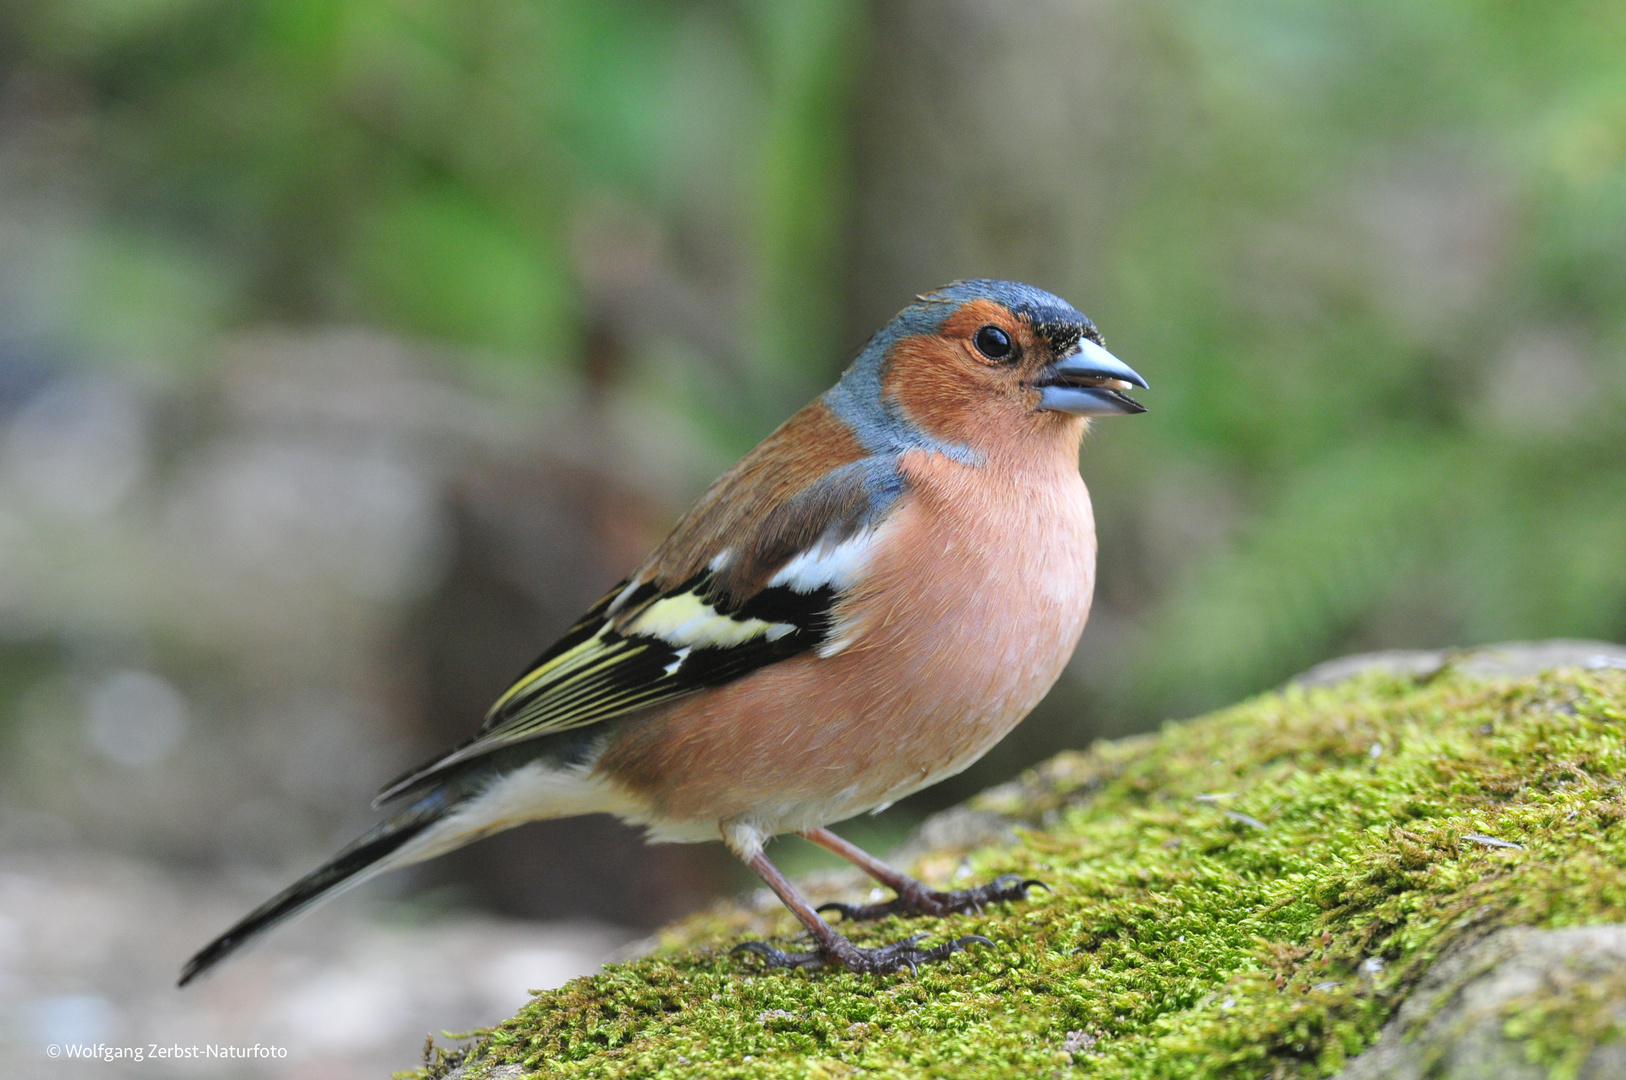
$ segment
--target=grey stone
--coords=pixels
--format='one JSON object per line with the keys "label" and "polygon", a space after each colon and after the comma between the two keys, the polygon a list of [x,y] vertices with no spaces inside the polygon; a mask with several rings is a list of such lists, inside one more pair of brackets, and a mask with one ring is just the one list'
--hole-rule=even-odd
{"label": "grey stone", "polygon": [[933,853],[958,853],[985,846],[1008,846],[1016,841],[1014,829],[1022,820],[992,811],[961,805],[934,814],[921,823],[901,846],[887,856],[896,863],[906,863]]}
{"label": "grey stone", "polygon": [[1530,1060],[1528,1043],[1507,1033],[1508,1022],[1540,1002],[1551,1015],[1591,1017],[1591,1030],[1547,1031],[1549,1041],[1573,1046],[1580,1066],[1576,1080],[1620,1080],[1626,1072],[1626,924],[1554,929],[1506,928],[1446,954],[1435,962],[1383,1030],[1377,1043],[1349,1063],[1337,1080],[1547,1080],[1547,1065]]}
{"label": "grey stone", "polygon": [[1513,642],[1469,648],[1436,650],[1389,650],[1342,657],[1319,664],[1288,681],[1290,685],[1305,687],[1331,686],[1361,674],[1377,671],[1420,678],[1432,676],[1448,666],[1459,672],[1482,678],[1522,678],[1559,668],[1626,668],[1626,646],[1591,640],[1555,639],[1533,642]]}
{"label": "grey stone", "polygon": [[[475,1062],[468,1065],[460,1066],[447,1075],[445,1080],[505,1080],[525,1080],[538,1074],[525,1071],[523,1066],[515,1064],[506,1064],[484,1067]],[[478,1070],[472,1075],[468,1073],[469,1068],[478,1066]]]}

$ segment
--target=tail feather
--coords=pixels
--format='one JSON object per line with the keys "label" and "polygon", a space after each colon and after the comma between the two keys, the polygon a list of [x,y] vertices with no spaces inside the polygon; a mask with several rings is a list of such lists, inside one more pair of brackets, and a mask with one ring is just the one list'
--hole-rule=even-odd
{"label": "tail feather", "polygon": [[375,827],[342,850],[333,859],[261,905],[193,956],[184,966],[177,986],[183,987],[258,936],[317,903],[357,885],[392,865],[389,858],[448,814],[458,803],[444,790],[433,793]]}

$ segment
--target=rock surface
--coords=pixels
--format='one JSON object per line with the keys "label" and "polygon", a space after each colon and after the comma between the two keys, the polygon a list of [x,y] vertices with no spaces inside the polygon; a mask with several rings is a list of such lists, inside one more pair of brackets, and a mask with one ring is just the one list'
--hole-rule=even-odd
{"label": "rock surface", "polygon": [[1292,679],[1289,684],[1303,687],[1330,686],[1362,674],[1376,672],[1430,679],[1448,668],[1466,676],[1482,678],[1525,677],[1566,667],[1594,670],[1609,668],[1626,669],[1626,646],[1584,639],[1555,639],[1543,641],[1509,643],[1464,649],[1436,650],[1391,650],[1347,656],[1322,663]]}
{"label": "rock surface", "polygon": [[1618,1080],[1626,1075],[1626,1043],[1617,1039],[1626,1026],[1626,925],[1614,924],[1550,930],[1508,927],[1437,960],[1400,1007],[1375,1044],[1338,1073],[1338,1080],[1544,1080],[1555,1074],[1583,1080]]}

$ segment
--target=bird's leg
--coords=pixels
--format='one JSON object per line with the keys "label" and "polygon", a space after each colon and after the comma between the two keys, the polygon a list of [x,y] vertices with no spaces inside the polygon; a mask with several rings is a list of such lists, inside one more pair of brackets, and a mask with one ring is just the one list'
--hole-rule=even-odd
{"label": "bird's leg", "polygon": [[897,895],[890,902],[861,905],[851,905],[833,902],[822,905],[816,911],[837,911],[848,921],[880,919],[893,914],[921,914],[937,916],[980,910],[987,904],[1012,900],[1025,900],[1030,887],[1048,888],[1037,879],[1023,879],[1018,875],[1005,875],[976,888],[944,892],[932,889],[916,879],[892,867],[826,829],[816,828],[800,833],[803,837],[847,859]]}
{"label": "bird's leg", "polygon": [[815,949],[805,953],[787,953],[758,941],[747,942],[735,948],[733,952],[750,951],[759,955],[768,968],[816,968],[839,965],[853,972],[881,974],[909,968],[912,972],[919,964],[941,960],[973,943],[992,945],[990,940],[979,935],[967,935],[930,948],[916,946],[925,935],[917,935],[880,948],[863,948],[856,946],[822,919],[808,902],[759,850],[746,861],[790,909],[813,937]]}

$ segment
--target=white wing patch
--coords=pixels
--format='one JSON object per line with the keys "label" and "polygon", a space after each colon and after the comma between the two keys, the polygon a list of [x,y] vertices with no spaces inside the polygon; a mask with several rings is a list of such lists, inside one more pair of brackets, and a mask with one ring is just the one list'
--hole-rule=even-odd
{"label": "white wing patch", "polygon": [[821,542],[791,559],[769,581],[769,587],[786,587],[797,593],[809,594],[827,586],[839,592],[850,588],[866,568],[875,545],[875,531],[864,531],[836,544]]}
{"label": "white wing patch", "polygon": [[[784,587],[801,594],[810,594],[828,587],[839,594],[849,589],[860,579],[867,568],[876,546],[876,531],[868,530],[838,543],[820,543],[790,560],[769,581],[769,587]],[[826,658],[836,655],[852,644],[859,637],[859,627],[848,621],[832,627],[828,637],[816,650],[819,656]]]}

